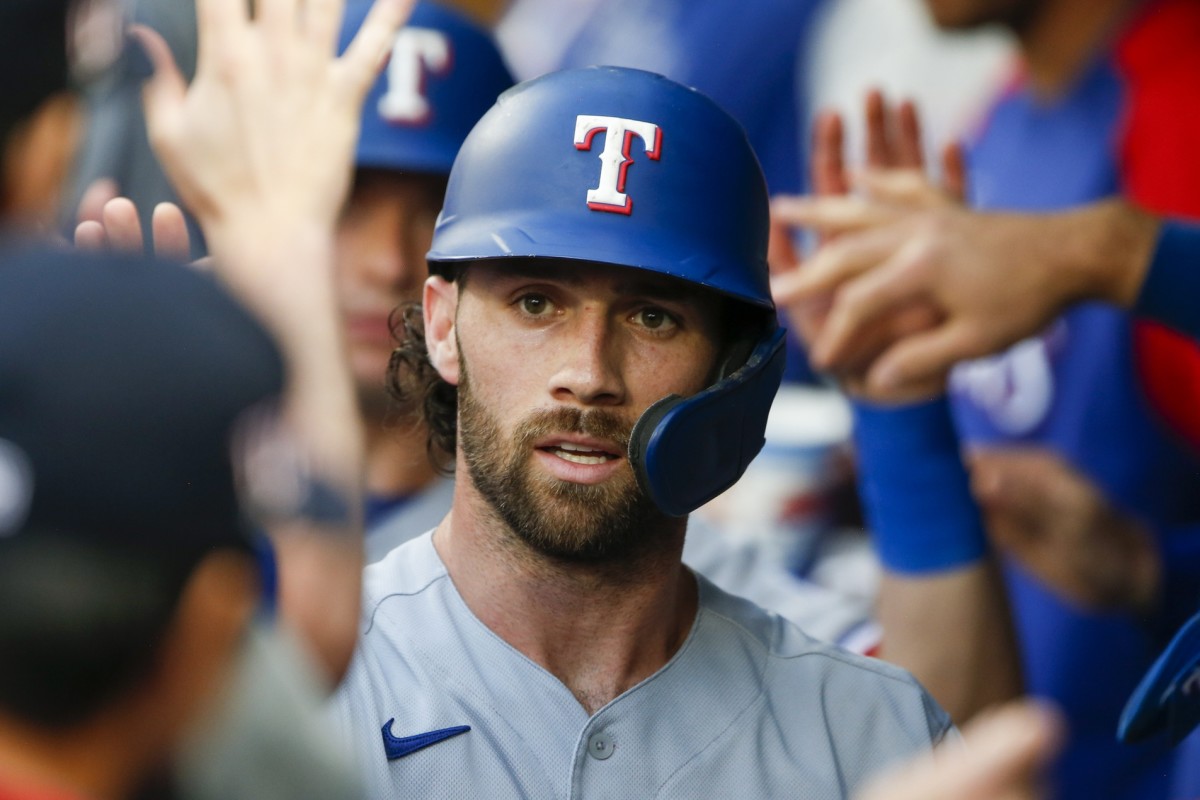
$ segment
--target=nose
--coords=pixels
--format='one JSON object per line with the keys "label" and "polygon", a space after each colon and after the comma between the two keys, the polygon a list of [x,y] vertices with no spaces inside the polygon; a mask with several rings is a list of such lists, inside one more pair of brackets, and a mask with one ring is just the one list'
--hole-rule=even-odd
{"label": "nose", "polygon": [[622,348],[603,309],[586,305],[568,332],[569,341],[559,341],[558,367],[552,373],[549,388],[552,396],[559,402],[589,406],[616,406],[625,402],[626,392],[622,367]]}

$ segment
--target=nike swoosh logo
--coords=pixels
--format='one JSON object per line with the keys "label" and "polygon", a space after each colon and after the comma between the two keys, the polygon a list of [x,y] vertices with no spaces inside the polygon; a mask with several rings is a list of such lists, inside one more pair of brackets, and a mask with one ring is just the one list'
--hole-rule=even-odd
{"label": "nike swoosh logo", "polygon": [[395,718],[391,718],[381,728],[385,753],[388,760],[393,760],[401,758],[445,740],[462,734],[471,730],[470,726],[459,726],[440,729],[401,738],[394,736],[391,729]]}

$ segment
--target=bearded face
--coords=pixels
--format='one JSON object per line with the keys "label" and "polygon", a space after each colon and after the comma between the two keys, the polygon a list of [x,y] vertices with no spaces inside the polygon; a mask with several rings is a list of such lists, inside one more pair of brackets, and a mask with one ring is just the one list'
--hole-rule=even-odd
{"label": "bearded face", "polygon": [[[459,436],[466,463],[475,487],[517,538],[537,552],[560,560],[595,563],[626,560],[661,543],[667,519],[639,487],[625,456],[633,423],[602,407],[583,410],[571,407],[533,412],[517,423],[511,435],[505,436],[497,422],[472,391],[464,363],[463,378],[459,387]],[[561,434],[577,434],[614,443],[625,464],[608,480],[593,485],[566,481],[537,470],[533,462],[537,442]]]}

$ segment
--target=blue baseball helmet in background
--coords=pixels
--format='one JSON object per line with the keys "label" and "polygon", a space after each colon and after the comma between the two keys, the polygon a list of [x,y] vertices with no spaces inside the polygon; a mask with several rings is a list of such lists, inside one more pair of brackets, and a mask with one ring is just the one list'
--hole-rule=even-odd
{"label": "blue baseball helmet in background", "polygon": [[[444,175],[449,173],[458,150],[476,122],[514,81],[491,35],[463,15],[433,3],[418,2],[406,26],[397,33],[389,62],[365,99],[356,158],[356,166]],[[355,0],[347,5],[338,51],[344,51],[363,23],[372,3]]]}
{"label": "blue baseball helmet in background", "polygon": [[766,259],[769,217],[767,189],[759,163],[741,126],[708,97],[658,75],[628,68],[595,67],[554,73],[518,85],[501,96],[464,142],[450,175],[445,203],[428,257],[431,272],[447,275],[474,261],[504,259],[565,259],[635,268],[661,274],[707,288],[746,306],[748,329],[732,334],[730,363],[714,385],[689,398],[668,396],[649,408],[635,426],[628,455],[643,488],[663,512],[682,517],[734,484],[763,445],[767,415],[784,367],[784,337],[775,320]]}

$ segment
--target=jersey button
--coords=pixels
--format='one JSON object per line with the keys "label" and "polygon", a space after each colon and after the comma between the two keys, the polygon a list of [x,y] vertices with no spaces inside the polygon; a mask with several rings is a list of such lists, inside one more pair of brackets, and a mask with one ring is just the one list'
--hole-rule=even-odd
{"label": "jersey button", "polygon": [[587,748],[590,755],[597,760],[606,760],[612,756],[614,748],[614,743],[611,737],[605,732],[599,732],[594,734],[589,738]]}

